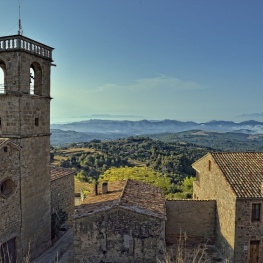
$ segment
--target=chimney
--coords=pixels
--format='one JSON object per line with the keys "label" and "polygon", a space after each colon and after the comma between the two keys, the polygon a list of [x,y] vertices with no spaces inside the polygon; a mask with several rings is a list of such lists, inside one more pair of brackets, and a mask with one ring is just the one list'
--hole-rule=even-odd
{"label": "chimney", "polygon": [[108,184],[109,183],[105,182],[103,183],[102,184],[102,194],[107,194],[108,192]]}
{"label": "chimney", "polygon": [[94,189],[94,194],[95,196],[98,195],[98,184],[99,183],[95,182]]}

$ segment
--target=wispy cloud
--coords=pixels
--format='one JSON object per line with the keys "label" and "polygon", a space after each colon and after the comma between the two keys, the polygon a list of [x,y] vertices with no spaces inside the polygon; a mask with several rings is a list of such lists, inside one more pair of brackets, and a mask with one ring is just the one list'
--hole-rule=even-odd
{"label": "wispy cloud", "polygon": [[176,78],[163,75],[155,77],[138,79],[131,83],[123,84],[116,84],[110,83],[96,88],[95,90],[100,91],[112,90],[110,91],[118,90],[136,92],[136,91],[143,92],[141,91],[168,90],[178,91],[181,90],[193,90],[204,89],[198,83],[191,81],[187,81]]}

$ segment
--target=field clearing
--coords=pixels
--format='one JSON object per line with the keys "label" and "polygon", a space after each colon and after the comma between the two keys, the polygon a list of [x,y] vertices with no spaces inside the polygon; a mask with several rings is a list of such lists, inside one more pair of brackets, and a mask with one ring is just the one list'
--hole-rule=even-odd
{"label": "field clearing", "polygon": [[81,191],[82,190],[90,192],[93,190],[93,185],[86,182],[81,181],[75,178],[75,193],[80,193]]}
{"label": "field clearing", "polygon": [[93,153],[95,152],[95,150],[90,148],[67,148],[69,149],[56,150],[54,158],[52,162],[52,164],[57,165],[59,165],[61,160],[65,160],[72,156],[72,155],[76,154]]}

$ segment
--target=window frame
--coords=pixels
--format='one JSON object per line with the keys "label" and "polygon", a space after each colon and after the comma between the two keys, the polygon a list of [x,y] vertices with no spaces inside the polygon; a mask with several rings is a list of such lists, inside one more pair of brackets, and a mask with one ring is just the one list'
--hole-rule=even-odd
{"label": "window frame", "polygon": [[260,222],[261,220],[261,203],[252,203],[251,214],[251,221],[254,222]]}

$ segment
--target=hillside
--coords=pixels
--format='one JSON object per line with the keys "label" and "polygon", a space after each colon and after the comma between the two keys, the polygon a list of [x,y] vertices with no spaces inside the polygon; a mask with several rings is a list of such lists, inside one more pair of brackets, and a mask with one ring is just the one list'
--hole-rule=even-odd
{"label": "hillside", "polygon": [[206,147],[210,147],[224,151],[238,151],[236,152],[245,151],[263,151],[263,134],[255,134],[253,135],[249,134],[229,132],[223,133],[205,131],[197,130],[190,131],[175,133],[166,133],[151,135],[149,137],[156,140],[160,140],[166,142],[184,142],[191,143]]}
{"label": "hillside", "polygon": [[208,147],[202,147],[189,143],[174,142],[170,143],[154,140],[147,137],[129,137],[127,138],[104,142],[99,140],[95,140],[83,143],[73,144],[69,147],[56,147],[51,149],[51,155],[53,163],[61,166],[76,169],[78,172],[78,178],[91,183],[92,181],[97,180],[102,173],[112,167],[132,167],[136,166],[141,167],[147,167],[168,176],[171,181],[170,187],[166,194],[179,192],[179,187],[183,180],[188,176],[195,176],[195,172],[191,166],[192,163],[209,151],[213,151],[213,149]]}

